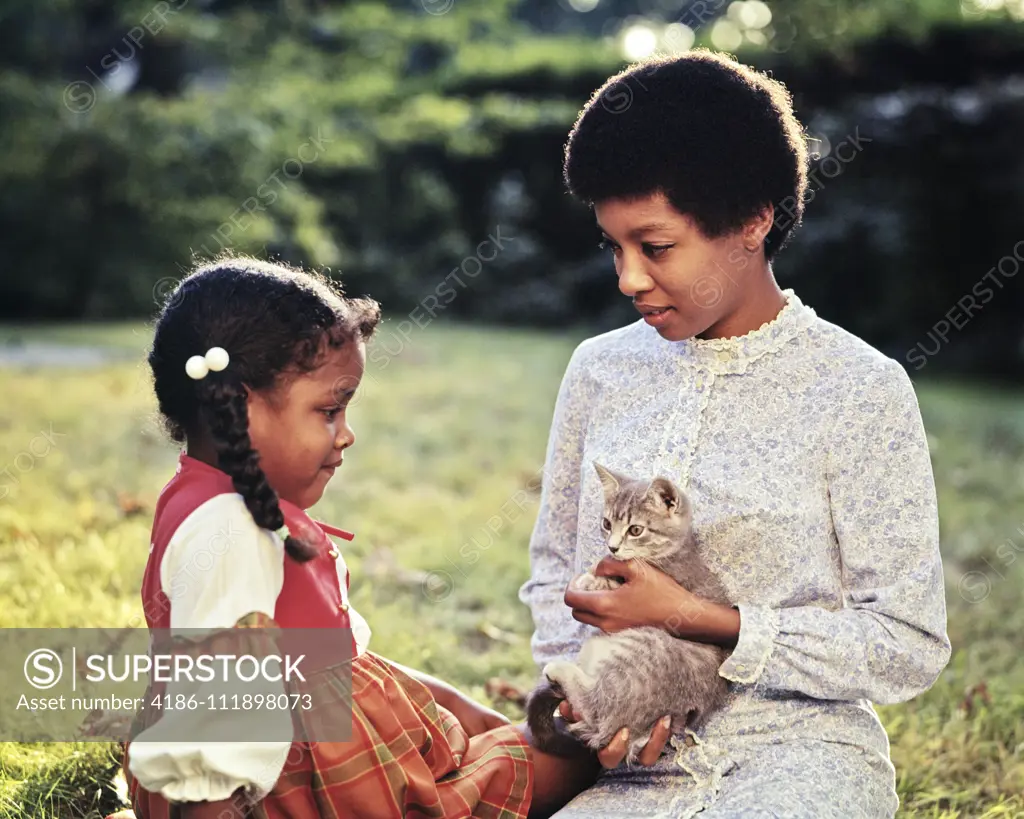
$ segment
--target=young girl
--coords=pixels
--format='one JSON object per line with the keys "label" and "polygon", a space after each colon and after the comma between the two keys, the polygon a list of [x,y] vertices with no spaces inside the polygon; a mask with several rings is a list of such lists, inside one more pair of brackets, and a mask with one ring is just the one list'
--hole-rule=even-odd
{"label": "young girl", "polygon": [[[520,593],[535,617],[534,654],[538,664],[574,657],[593,626],[610,632],[642,624],[735,649],[718,671],[729,683],[729,700],[699,731],[671,738],[673,750],[650,769],[610,771],[556,817],[785,817],[789,819],[877,819],[894,816],[898,803],[887,735],[871,704],[904,702],[930,688],[950,658],[935,493],[927,443],[913,386],[901,365],[818,315],[774,280],[770,263],[801,216],[807,181],[805,141],[787,92],[778,82],[712,52],[696,51],[680,57],[651,59],[610,78],[585,106],[568,139],[564,169],[569,190],[590,205],[613,257],[620,291],[633,301],[643,319],[580,344],[568,364],[553,417],[539,515],[531,542],[532,575]],[[705,558],[728,590],[734,608],[702,600],[659,572],[605,558],[602,571],[626,578],[624,586],[610,592],[565,591],[570,580],[603,556],[602,493],[594,462],[634,477],[665,475],[684,486],[693,504],[694,527]],[[624,87],[631,91],[628,108],[604,103],[622,99]],[[851,146],[839,143],[836,156],[848,161]]]}
{"label": "young girl", "polygon": [[349,577],[340,551],[326,535],[352,536],[310,519],[304,511],[318,501],[355,439],[345,413],[363,374],[366,344],[380,318],[378,305],[373,300],[344,298],[324,278],[247,258],[234,258],[203,266],[181,282],[160,315],[149,359],[159,406],[174,440],[185,445],[174,476],[159,495],[142,600],[149,628],[223,630],[239,625],[351,629],[352,742],[293,742],[290,716],[280,741],[210,742],[219,715],[178,713],[163,717],[192,732],[185,741],[161,741],[161,721],[141,732],[127,748],[125,770],[138,819],[224,819],[250,815],[275,819],[316,819],[320,817],[524,817],[533,798],[536,815],[552,809],[592,780],[597,765],[592,759],[559,760],[531,750],[522,730],[438,680],[391,663],[367,650],[371,630],[348,600]]}

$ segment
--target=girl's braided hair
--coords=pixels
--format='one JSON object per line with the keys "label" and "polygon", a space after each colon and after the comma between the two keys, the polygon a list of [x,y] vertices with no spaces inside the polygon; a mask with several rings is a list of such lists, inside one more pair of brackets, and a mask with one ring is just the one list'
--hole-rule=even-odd
{"label": "girl's braided hair", "polygon": [[[325,344],[335,349],[350,343],[369,340],[380,320],[380,305],[370,298],[345,298],[340,287],[321,275],[243,256],[229,256],[198,267],[178,284],[157,317],[154,341],[148,358],[159,408],[172,439],[178,443],[204,433],[210,436],[218,454],[218,467],[229,475],[258,527],[278,531],[285,523],[277,495],[267,480],[249,436],[247,392],[274,388],[283,374],[308,373],[317,367]],[[186,374],[185,363],[191,356],[202,355],[212,347],[221,347],[229,352],[230,365],[221,372],[210,371],[202,380],[194,380]],[[292,535],[284,542],[288,555],[303,563],[315,554],[313,547]]]}

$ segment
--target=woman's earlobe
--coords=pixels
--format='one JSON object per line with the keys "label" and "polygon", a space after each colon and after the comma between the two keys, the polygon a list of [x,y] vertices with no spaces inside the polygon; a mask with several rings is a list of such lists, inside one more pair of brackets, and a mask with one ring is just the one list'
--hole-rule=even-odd
{"label": "woman's earlobe", "polygon": [[770,203],[757,214],[752,223],[747,223],[747,229],[751,234],[744,237],[743,245],[748,252],[754,253],[761,249],[774,223],[774,205]]}

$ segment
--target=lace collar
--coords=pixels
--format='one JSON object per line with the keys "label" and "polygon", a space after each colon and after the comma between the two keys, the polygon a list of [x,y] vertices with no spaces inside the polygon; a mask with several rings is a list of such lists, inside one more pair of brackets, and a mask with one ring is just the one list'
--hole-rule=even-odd
{"label": "lace collar", "polygon": [[724,338],[702,339],[696,337],[668,343],[695,364],[719,373],[737,373],[745,371],[749,365],[767,353],[779,348],[808,326],[816,316],[814,309],[804,305],[792,288],[781,291],[786,298],[786,303],[776,316],[759,327],[743,335]]}

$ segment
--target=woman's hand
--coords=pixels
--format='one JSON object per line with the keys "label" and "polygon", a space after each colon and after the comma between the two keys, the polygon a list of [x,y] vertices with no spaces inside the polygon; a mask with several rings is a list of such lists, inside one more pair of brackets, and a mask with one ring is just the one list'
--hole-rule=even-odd
{"label": "woman's hand", "polygon": [[653,626],[664,629],[675,636],[719,644],[728,647],[734,646],[739,634],[739,612],[732,608],[718,604],[693,594],[663,572],[637,560],[621,561],[606,556],[594,569],[595,576],[621,577],[624,581],[622,587],[606,591],[579,591],[570,583],[564,597],[565,604],[572,608],[574,619],[611,633],[638,626]]}
{"label": "woman's hand", "polygon": [[457,692],[439,703],[453,714],[470,737],[475,736],[497,727],[510,724],[510,720],[500,713],[481,704]]}
{"label": "woman's hand", "polygon": [[574,619],[611,633],[638,626],[656,626],[675,632],[677,628],[670,625],[696,616],[703,600],[685,589],[664,572],[636,560],[621,561],[606,556],[594,569],[594,574],[600,577],[619,577],[625,581],[621,587],[606,591],[579,591],[571,583],[564,596],[565,603],[572,608]]}
{"label": "woman's hand", "polygon": [[[638,758],[640,764],[646,766],[654,764],[661,755],[670,735],[671,729],[671,718],[667,716],[656,724],[648,741]],[[623,728],[608,744],[597,753],[597,758],[604,769],[614,769],[625,759],[629,745],[628,729]],[[565,699],[559,704],[559,713],[568,722],[578,721],[580,716]]]}

